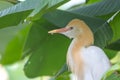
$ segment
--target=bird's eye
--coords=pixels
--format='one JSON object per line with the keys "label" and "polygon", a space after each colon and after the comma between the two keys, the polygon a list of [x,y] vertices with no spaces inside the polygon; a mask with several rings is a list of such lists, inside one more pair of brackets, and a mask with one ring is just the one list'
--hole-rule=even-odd
{"label": "bird's eye", "polygon": [[74,27],[70,27],[71,31],[73,28]]}

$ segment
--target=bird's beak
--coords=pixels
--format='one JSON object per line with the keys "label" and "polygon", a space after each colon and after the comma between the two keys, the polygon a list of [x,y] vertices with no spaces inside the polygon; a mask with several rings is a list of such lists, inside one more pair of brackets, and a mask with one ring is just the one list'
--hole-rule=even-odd
{"label": "bird's beak", "polygon": [[65,32],[71,29],[69,28],[65,28],[67,27],[58,29],[52,30],[47,32],[52,34],[56,33],[60,33]]}

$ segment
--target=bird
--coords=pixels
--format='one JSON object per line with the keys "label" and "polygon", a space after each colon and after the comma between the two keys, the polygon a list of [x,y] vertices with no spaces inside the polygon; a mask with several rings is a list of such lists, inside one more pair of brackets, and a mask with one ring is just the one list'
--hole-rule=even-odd
{"label": "bird", "polygon": [[61,28],[48,31],[48,33],[52,34],[57,33],[62,34],[66,36],[71,39],[72,39],[72,40],[69,47],[68,48],[67,54],[66,57],[66,62],[68,66],[68,68],[75,76],[75,80],[101,80],[104,74],[110,69],[111,65],[109,58],[107,56],[103,50],[97,46],[94,45],[94,35],[92,31],[89,27],[83,20],[77,19],[72,19],[66,26],[66,27]]}

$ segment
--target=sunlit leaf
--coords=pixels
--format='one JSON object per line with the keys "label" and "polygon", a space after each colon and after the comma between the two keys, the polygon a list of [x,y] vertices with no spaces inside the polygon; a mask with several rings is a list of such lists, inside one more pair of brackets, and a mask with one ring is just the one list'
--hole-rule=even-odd
{"label": "sunlit leaf", "polygon": [[109,22],[111,27],[112,27],[113,33],[112,43],[113,42],[118,41],[116,40],[120,39],[120,12],[117,12],[116,15],[115,15],[111,18],[114,18]]}
{"label": "sunlit leaf", "polygon": [[90,4],[92,4],[103,0],[86,0],[87,2],[85,3]]}
{"label": "sunlit leaf", "polygon": [[120,52],[117,52],[116,56],[110,61],[114,64],[117,63],[119,63],[120,61]]}
{"label": "sunlit leaf", "polygon": [[8,28],[0,29],[0,45],[1,43],[0,48],[0,54],[1,60],[0,58],[0,63],[5,64],[10,64],[17,61],[18,60],[20,60],[22,55],[22,50],[23,50],[27,35],[30,27],[28,26],[25,25],[27,24],[18,24],[20,25]]}
{"label": "sunlit leaf", "polygon": [[55,34],[57,35],[52,35],[48,34],[48,30],[50,27],[51,29],[53,25],[50,25],[46,22],[42,23],[44,24],[36,23],[34,23],[32,27],[28,38],[28,42],[26,48],[26,49],[30,50],[30,51],[32,54],[29,59],[24,68],[25,74],[29,77],[33,77],[45,75],[55,75],[57,71],[61,68],[64,63],[65,63],[67,50],[70,40],[67,38],[61,35]]}

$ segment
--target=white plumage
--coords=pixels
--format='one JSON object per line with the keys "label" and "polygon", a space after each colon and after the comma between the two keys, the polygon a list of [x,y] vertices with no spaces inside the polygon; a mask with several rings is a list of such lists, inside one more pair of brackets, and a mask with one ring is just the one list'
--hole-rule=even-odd
{"label": "white plumage", "polygon": [[[94,46],[91,46],[87,47],[83,47],[79,52],[79,56],[81,56],[80,58],[82,57],[84,64],[83,73],[83,80],[97,80],[101,80],[101,79],[103,75],[104,73],[105,75],[105,73],[110,67],[111,66],[109,60],[105,54],[103,50],[98,47]],[[69,62],[68,64],[72,67],[76,67],[74,62],[74,58],[73,60],[72,57],[71,49],[68,49],[71,51],[68,51],[67,58]],[[76,79],[78,80],[82,80],[82,79],[81,79],[76,76]]]}

